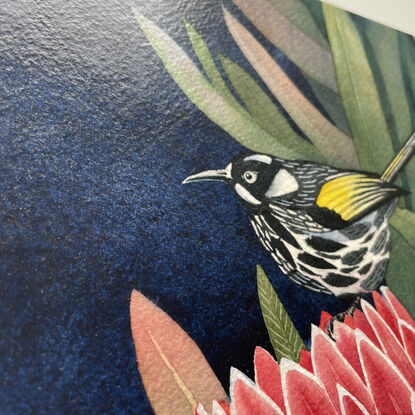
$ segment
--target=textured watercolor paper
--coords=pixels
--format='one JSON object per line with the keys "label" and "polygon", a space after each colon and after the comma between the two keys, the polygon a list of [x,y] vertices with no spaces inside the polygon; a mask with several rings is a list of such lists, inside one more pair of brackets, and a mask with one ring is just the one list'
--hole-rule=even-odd
{"label": "textured watercolor paper", "polygon": [[[173,0],[27,1],[2,2],[0,47],[1,145],[0,248],[1,262],[0,414],[154,414],[158,415],[325,414],[415,414],[415,278],[415,159],[415,43],[412,36],[316,0]],[[389,23],[406,31],[404,18]],[[382,17],[358,9],[361,14],[383,22]]]}

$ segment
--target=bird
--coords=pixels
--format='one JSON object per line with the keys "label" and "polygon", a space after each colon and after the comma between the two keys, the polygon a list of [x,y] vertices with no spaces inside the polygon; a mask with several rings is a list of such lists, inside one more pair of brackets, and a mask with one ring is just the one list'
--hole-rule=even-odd
{"label": "bird", "polygon": [[362,296],[380,287],[386,274],[390,253],[390,234],[388,222],[401,196],[407,195],[408,191],[393,184],[394,179],[411,157],[415,148],[415,132],[381,175],[364,171],[342,169],[306,160],[286,160],[267,154],[245,154],[234,158],[224,169],[204,171],[187,177],[183,183],[211,180],[224,182],[230,185],[243,205],[259,241],[270,254],[284,274],[295,283],[311,291],[342,297],[352,296],[355,300],[349,309],[335,317],[342,322],[346,315],[352,315]]}

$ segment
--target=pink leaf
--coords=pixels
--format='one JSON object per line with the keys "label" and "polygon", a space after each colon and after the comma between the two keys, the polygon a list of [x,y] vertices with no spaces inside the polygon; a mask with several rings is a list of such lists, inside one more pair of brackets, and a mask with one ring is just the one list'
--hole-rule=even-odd
{"label": "pink leaf", "polygon": [[221,385],[198,347],[185,331],[164,312],[140,293],[134,290],[131,296],[130,307],[131,325],[139,369],[147,395],[156,415],[179,415],[194,414],[198,402],[210,410],[213,399],[226,399],[226,395]]}
{"label": "pink leaf", "polygon": [[359,330],[356,333],[357,344],[359,353],[361,359],[367,385],[373,398],[379,414],[396,415],[411,414],[411,395],[413,392],[408,383],[390,359],[386,356]]}
{"label": "pink leaf", "polygon": [[415,387],[415,370],[412,364],[400,343],[392,331],[372,306],[362,299],[361,305],[364,312],[376,335],[383,350],[386,354],[397,367],[412,387]]}
{"label": "pink leaf", "polygon": [[336,348],[331,340],[321,330],[312,325],[312,357],[314,372],[324,384],[325,388],[336,407],[340,412],[340,406],[337,385],[341,385],[366,407],[371,412],[375,413],[375,409],[373,401],[366,387],[357,373]]}
{"label": "pink leaf", "polygon": [[373,297],[376,310],[386,323],[391,329],[400,341],[400,335],[397,322],[397,318],[395,313],[389,306],[377,291],[372,291],[372,297]]}
{"label": "pink leaf", "polygon": [[310,351],[309,351],[305,349],[301,349],[300,354],[299,365],[310,372],[311,373],[313,373],[313,368],[312,364],[311,355]]}
{"label": "pink leaf", "polygon": [[399,318],[406,321],[409,324],[415,328],[415,323],[414,321],[408,312],[395,296],[386,286],[382,286],[380,289],[384,297],[392,309],[393,309],[397,316]]}
{"label": "pink leaf", "polygon": [[256,347],[254,356],[255,376],[255,382],[279,407],[285,412],[284,396],[283,398],[280,369],[278,364],[267,351],[260,347]]}
{"label": "pink leaf", "polygon": [[341,410],[341,415],[365,415],[376,414],[376,409],[373,409],[373,412],[368,412],[366,409],[356,398],[340,385],[337,385],[338,392]]}
{"label": "pink leaf", "polygon": [[399,327],[404,347],[409,357],[414,365],[415,365],[415,329],[409,324],[405,321],[403,320],[399,320]]}
{"label": "pink leaf", "polygon": [[285,400],[285,404],[287,411],[287,415],[332,415],[337,413],[326,392],[323,386],[316,376],[304,369],[299,365],[287,359],[283,358],[280,365],[282,376],[283,391]]}
{"label": "pink leaf", "polygon": [[230,415],[230,409],[228,405],[222,402],[222,403],[216,402],[218,401],[213,401],[212,406],[212,415]]}
{"label": "pink leaf", "polygon": [[231,384],[230,388],[231,392],[231,414],[244,415],[284,415],[281,409],[262,391],[248,378],[235,368],[231,368]]}
{"label": "pink leaf", "polygon": [[321,314],[320,318],[320,322],[319,327],[324,331],[326,331],[327,325],[330,320],[332,317],[332,315],[325,311],[322,311]]}
{"label": "pink leaf", "polygon": [[355,310],[353,317],[355,329],[360,329],[374,344],[380,348],[380,345],[376,336],[370,324],[367,320],[366,316],[359,310]]}
{"label": "pink leaf", "polygon": [[345,325],[338,325],[335,332],[336,346],[339,351],[346,359],[351,365],[358,374],[364,382],[364,376],[360,361],[360,358],[358,353],[354,330]]}

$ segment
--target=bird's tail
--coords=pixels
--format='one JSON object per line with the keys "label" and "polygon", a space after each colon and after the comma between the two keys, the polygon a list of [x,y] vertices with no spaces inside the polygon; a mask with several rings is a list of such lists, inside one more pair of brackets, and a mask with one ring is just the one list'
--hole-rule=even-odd
{"label": "bird's tail", "polygon": [[398,172],[399,172],[412,156],[415,149],[415,133],[413,133],[404,146],[388,166],[382,175],[381,179],[387,182],[392,182],[395,178]]}

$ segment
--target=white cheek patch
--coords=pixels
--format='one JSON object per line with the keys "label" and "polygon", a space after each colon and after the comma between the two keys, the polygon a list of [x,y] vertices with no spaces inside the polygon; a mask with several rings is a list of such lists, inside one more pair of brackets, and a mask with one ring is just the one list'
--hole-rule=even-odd
{"label": "white cheek patch", "polygon": [[252,155],[245,158],[244,161],[255,161],[262,162],[269,165],[272,163],[272,159],[270,156],[258,154],[254,154],[256,155]]}
{"label": "white cheek patch", "polygon": [[288,194],[297,191],[299,187],[298,183],[294,176],[284,169],[281,169],[275,176],[269,188],[265,194],[266,198],[271,198],[280,196]]}
{"label": "white cheek patch", "polygon": [[261,202],[257,199],[242,186],[238,183],[235,185],[235,189],[239,196],[247,202],[256,205],[261,204]]}

